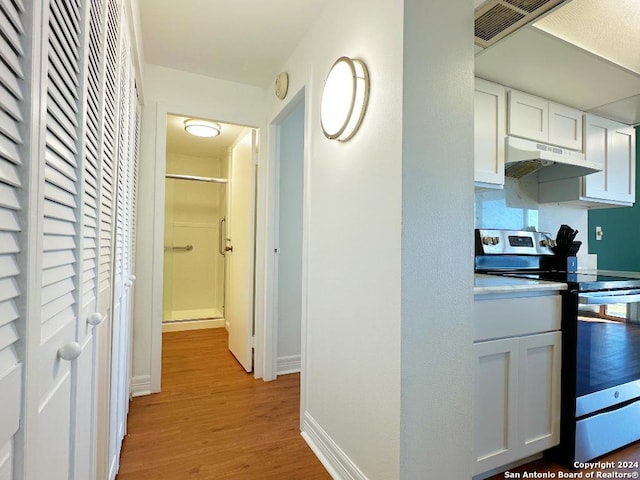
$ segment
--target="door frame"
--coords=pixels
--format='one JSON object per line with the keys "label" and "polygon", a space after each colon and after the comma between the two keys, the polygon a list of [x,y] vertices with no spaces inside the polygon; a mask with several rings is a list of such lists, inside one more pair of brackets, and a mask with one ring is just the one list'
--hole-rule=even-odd
{"label": "door frame", "polygon": [[[164,277],[164,226],[165,202],[166,146],[166,129],[167,115],[172,114],[190,117],[215,119],[220,122],[240,125],[255,129],[262,135],[262,127],[248,123],[240,123],[216,116],[214,112],[195,111],[184,107],[158,102],[156,107],[155,124],[155,150],[153,212],[153,216],[151,280],[150,357],[150,393],[161,392],[162,328],[162,305]],[[261,378],[263,369],[263,352],[262,343],[259,336],[263,331],[260,327],[260,312],[265,310],[258,303],[259,299],[256,295],[255,315],[256,337],[254,356],[254,377]],[[256,238],[256,245],[261,243],[260,226],[264,218],[262,195],[252,201],[257,201]],[[261,259],[258,253],[254,266],[256,292],[262,288],[263,276],[259,275]],[[259,191],[263,182],[258,178]],[[260,152],[259,159],[263,156]]]}
{"label": "door frame", "polygon": [[[265,261],[266,278],[265,283],[266,304],[265,305],[264,380],[275,380],[277,376],[277,354],[278,332],[277,318],[278,296],[278,259],[275,250],[278,245],[279,219],[279,190],[280,144],[280,126],[289,115],[303,102],[304,106],[305,127],[304,125],[303,164],[302,246],[301,339],[300,406],[301,413],[306,410],[307,387],[306,372],[308,293],[309,207],[310,130],[310,124],[307,120],[310,109],[306,86],[302,85],[299,90],[292,94],[290,99],[269,122],[269,136],[268,199],[267,253]],[[303,417],[301,414],[301,426]]]}

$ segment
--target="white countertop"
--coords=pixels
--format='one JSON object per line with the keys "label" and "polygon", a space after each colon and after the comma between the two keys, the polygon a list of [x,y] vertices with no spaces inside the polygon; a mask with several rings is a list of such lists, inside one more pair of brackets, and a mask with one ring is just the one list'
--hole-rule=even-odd
{"label": "white countertop", "polygon": [[546,281],[501,276],[480,274],[475,274],[474,295],[479,295],[499,293],[515,293],[533,291],[553,291],[566,290],[567,286],[565,283]]}

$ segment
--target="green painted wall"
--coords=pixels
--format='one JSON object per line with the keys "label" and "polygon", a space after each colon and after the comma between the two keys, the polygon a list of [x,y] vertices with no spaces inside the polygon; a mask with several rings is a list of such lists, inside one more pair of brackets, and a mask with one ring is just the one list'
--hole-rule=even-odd
{"label": "green painted wall", "polygon": [[[588,212],[589,234],[589,253],[594,253],[598,255],[598,269],[615,270],[640,272],[640,203],[639,199],[640,193],[640,166],[637,162],[640,158],[640,126],[636,126],[636,202],[633,207],[627,207],[593,210]],[[595,235],[595,226],[601,226],[603,230],[602,240],[596,242]]]}

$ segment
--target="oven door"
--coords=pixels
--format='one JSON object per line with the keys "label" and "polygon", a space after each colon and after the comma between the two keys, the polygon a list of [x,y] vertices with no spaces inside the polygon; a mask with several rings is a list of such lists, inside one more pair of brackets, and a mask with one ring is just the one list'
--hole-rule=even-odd
{"label": "oven door", "polygon": [[640,438],[640,289],[602,292],[586,292],[579,295],[577,341],[576,404],[576,460],[585,461],[625,445]]}

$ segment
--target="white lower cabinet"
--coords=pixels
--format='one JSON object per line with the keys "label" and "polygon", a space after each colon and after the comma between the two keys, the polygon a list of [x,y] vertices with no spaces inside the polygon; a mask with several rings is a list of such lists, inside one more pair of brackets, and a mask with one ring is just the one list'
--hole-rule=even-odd
{"label": "white lower cabinet", "polygon": [[[474,476],[505,466],[543,451],[559,443],[560,415],[561,331],[541,332],[478,342],[474,343],[475,368],[474,413]],[[501,302],[497,311],[515,309],[511,322],[527,321],[517,314],[519,299],[486,300],[481,302]],[[559,306],[555,297],[553,304]]]}

